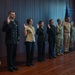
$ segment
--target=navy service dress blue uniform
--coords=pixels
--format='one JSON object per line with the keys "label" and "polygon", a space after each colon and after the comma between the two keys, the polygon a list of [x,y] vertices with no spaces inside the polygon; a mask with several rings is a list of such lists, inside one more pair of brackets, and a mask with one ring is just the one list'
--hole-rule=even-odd
{"label": "navy service dress blue uniform", "polygon": [[8,69],[10,70],[15,67],[16,56],[17,48],[17,42],[18,42],[20,38],[19,33],[18,22],[16,20],[12,21],[11,20],[9,24],[8,25],[7,20],[5,20],[3,24],[2,31],[6,33],[5,40],[5,42],[7,50],[7,59]]}
{"label": "navy service dress blue uniform", "polygon": [[48,26],[47,29],[48,37],[49,49],[49,58],[55,58],[56,56],[54,54],[55,45],[56,41],[56,27],[54,25],[50,25],[50,29]]}
{"label": "navy service dress blue uniform", "polygon": [[41,61],[39,62],[44,61],[45,53],[45,32],[44,28],[39,27],[38,29],[37,27],[36,35],[38,35],[37,43],[38,47],[38,61]]}

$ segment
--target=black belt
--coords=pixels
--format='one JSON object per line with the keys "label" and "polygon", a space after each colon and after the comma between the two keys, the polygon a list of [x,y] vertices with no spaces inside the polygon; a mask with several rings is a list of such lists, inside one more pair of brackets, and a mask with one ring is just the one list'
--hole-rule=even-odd
{"label": "black belt", "polygon": [[66,33],[71,33],[69,32],[63,32]]}

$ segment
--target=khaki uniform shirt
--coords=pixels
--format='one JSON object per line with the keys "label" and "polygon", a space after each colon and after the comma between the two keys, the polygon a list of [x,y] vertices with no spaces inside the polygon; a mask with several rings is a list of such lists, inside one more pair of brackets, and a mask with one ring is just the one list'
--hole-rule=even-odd
{"label": "khaki uniform shirt", "polygon": [[35,30],[33,26],[31,26],[27,25],[26,29],[27,31],[26,40],[24,41],[29,42],[35,42]]}
{"label": "khaki uniform shirt", "polygon": [[70,33],[70,29],[71,27],[70,23],[66,22],[63,23],[64,29],[64,33]]}

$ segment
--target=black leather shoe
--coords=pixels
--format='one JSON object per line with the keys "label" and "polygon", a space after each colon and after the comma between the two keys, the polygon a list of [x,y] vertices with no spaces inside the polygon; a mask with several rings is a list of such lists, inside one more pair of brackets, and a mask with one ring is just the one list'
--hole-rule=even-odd
{"label": "black leather shoe", "polygon": [[18,68],[14,67],[13,66],[13,70],[18,70]]}
{"label": "black leather shoe", "polygon": [[30,67],[31,65],[30,64],[26,64],[26,66]]}
{"label": "black leather shoe", "polygon": [[9,68],[8,71],[13,72],[14,71],[13,68]]}
{"label": "black leather shoe", "polygon": [[53,56],[53,58],[56,58],[56,56]]}
{"label": "black leather shoe", "polygon": [[33,65],[35,64],[31,63],[32,66],[35,66]]}
{"label": "black leather shoe", "polygon": [[42,60],[38,60],[38,62],[42,62]]}
{"label": "black leather shoe", "polygon": [[52,57],[49,57],[49,59],[52,59]]}
{"label": "black leather shoe", "polygon": [[42,59],[38,59],[38,62],[42,62]]}
{"label": "black leather shoe", "polygon": [[42,59],[42,61],[45,61],[45,59]]}

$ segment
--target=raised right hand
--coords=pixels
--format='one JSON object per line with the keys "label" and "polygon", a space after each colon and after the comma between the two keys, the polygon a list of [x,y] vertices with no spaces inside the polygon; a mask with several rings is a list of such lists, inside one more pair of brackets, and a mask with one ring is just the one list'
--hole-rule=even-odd
{"label": "raised right hand", "polygon": [[37,23],[37,28],[39,28],[39,25]]}
{"label": "raised right hand", "polygon": [[73,26],[74,24],[73,20],[70,24]]}
{"label": "raised right hand", "polygon": [[10,22],[10,17],[8,16],[7,21],[8,25]]}
{"label": "raised right hand", "polygon": [[24,23],[24,29],[28,28],[27,27]]}
{"label": "raised right hand", "polygon": [[51,28],[49,24],[48,23],[48,28]]}

